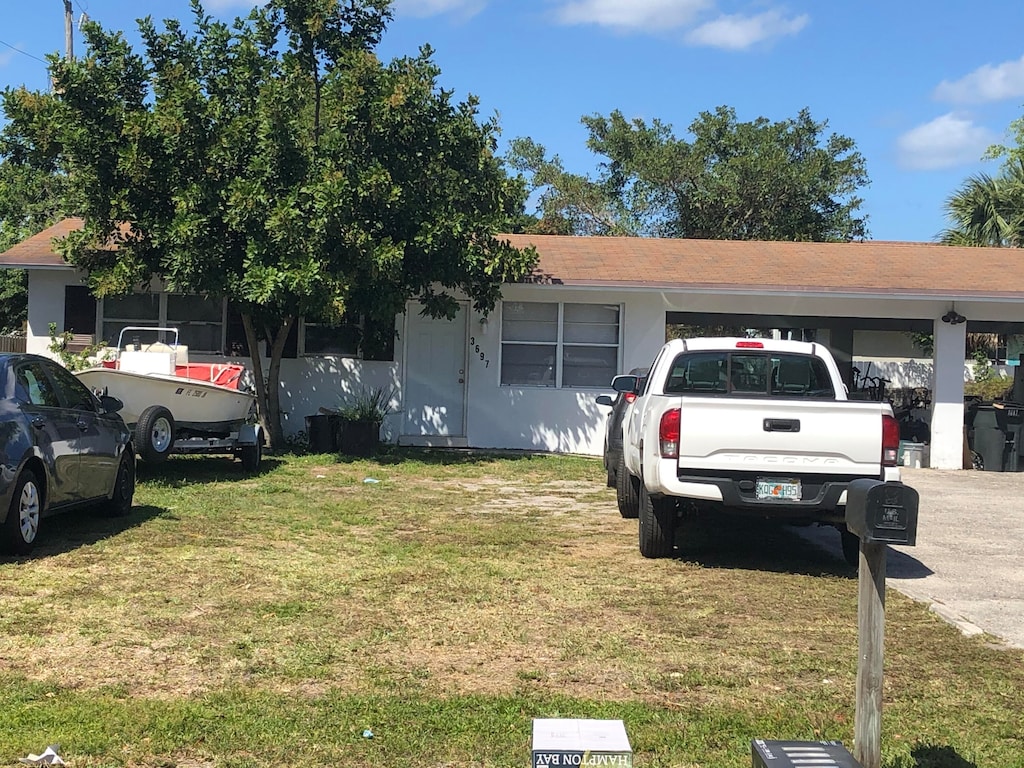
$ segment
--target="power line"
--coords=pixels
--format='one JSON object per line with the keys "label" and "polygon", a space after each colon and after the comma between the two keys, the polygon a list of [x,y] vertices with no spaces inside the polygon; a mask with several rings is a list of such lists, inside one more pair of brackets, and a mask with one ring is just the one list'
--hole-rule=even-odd
{"label": "power line", "polygon": [[4,41],[0,39],[0,44],[9,48],[17,52],[48,65],[48,62],[38,57]]}

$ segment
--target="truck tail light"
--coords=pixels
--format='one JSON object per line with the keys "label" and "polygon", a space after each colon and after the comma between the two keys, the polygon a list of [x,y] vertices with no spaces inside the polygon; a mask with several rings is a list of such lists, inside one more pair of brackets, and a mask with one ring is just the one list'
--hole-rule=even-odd
{"label": "truck tail light", "polygon": [[900,430],[898,421],[892,416],[883,413],[882,420],[882,466],[896,466],[898,459],[898,452],[900,437]]}
{"label": "truck tail light", "polygon": [[679,408],[666,411],[661,417],[659,429],[659,443],[660,455],[664,458],[679,458],[680,420],[681,413]]}
{"label": "truck tail light", "polygon": [[623,394],[627,404],[631,403],[637,398],[637,394],[633,392],[627,392]]}
{"label": "truck tail light", "polygon": [[745,341],[741,340],[736,343],[736,348],[760,349],[764,348],[763,342],[759,341]]}

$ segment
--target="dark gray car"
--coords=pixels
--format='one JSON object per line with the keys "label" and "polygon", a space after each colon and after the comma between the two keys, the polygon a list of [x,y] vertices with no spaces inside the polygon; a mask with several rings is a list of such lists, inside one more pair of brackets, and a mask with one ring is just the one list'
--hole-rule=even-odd
{"label": "dark gray car", "polygon": [[28,554],[37,540],[41,520],[59,511],[94,504],[105,504],[112,514],[126,514],[131,508],[135,485],[135,455],[130,432],[117,412],[122,404],[112,397],[98,398],[64,367],[49,358],[28,354],[0,354],[0,546],[9,553]]}
{"label": "dark gray car", "polygon": [[[617,392],[614,398],[608,395],[602,395],[596,398],[597,404],[608,406],[612,409],[607,418],[604,443],[603,460],[607,475],[607,487],[617,488],[617,499],[620,512],[623,517],[636,518],[638,509],[635,499],[631,499],[628,484],[628,477],[622,477],[623,483],[619,482],[619,468],[622,462],[623,441],[622,422],[628,406],[636,396],[630,392]],[[638,378],[638,390],[643,387],[649,367],[632,368],[629,374]]]}

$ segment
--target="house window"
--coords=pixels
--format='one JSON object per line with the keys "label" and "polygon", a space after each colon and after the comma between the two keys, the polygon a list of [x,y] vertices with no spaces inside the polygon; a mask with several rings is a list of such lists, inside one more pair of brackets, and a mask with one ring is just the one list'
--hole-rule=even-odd
{"label": "house window", "polygon": [[348,357],[358,357],[361,334],[361,329],[357,318],[353,318],[346,314],[339,323],[334,324],[306,321],[302,322],[302,337],[301,346],[304,355],[312,356],[325,355],[334,355]]}
{"label": "house window", "polygon": [[331,324],[306,321],[301,322],[302,341],[301,346],[303,355],[310,356],[330,355],[357,358],[375,361],[394,361],[394,319],[389,323],[378,323],[367,317],[355,317],[345,314],[339,323]]}
{"label": "house window", "polygon": [[501,384],[509,386],[580,387],[607,387],[618,369],[621,309],[618,305],[526,302],[505,302],[502,307]]}
{"label": "house window", "polygon": [[103,337],[109,346],[116,346],[121,329],[129,326],[178,328],[179,333],[179,343],[188,347],[191,352],[221,354],[223,349],[225,301],[193,295],[158,293],[141,293],[126,296],[104,298],[102,307],[103,327]]}
{"label": "house window", "polygon": [[195,295],[173,294],[166,294],[166,326],[179,329],[179,342],[187,346],[190,350],[221,353],[223,349],[224,302]]}

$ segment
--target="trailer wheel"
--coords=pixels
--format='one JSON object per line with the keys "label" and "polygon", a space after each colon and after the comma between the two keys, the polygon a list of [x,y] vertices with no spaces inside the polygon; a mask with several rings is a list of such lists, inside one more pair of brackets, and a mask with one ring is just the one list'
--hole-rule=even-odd
{"label": "trailer wheel", "polygon": [[676,522],[676,499],[672,497],[651,497],[641,479],[639,494],[639,547],[641,555],[646,558],[659,558],[671,556],[674,545]]}
{"label": "trailer wheel", "polygon": [[142,460],[147,463],[158,463],[164,461],[170,454],[173,447],[175,430],[174,420],[170,412],[166,407],[155,405],[147,408],[140,416],[135,428],[135,443],[138,447],[138,451]]}
{"label": "trailer wheel", "polygon": [[261,463],[262,455],[262,435],[256,443],[251,445],[244,445],[239,448],[238,454],[242,464],[243,469],[247,472],[254,473],[258,471]]}
{"label": "trailer wheel", "polygon": [[619,511],[622,517],[628,519],[636,519],[639,513],[638,480],[630,474],[624,463],[624,459],[620,456],[618,462],[616,474],[616,498]]}

